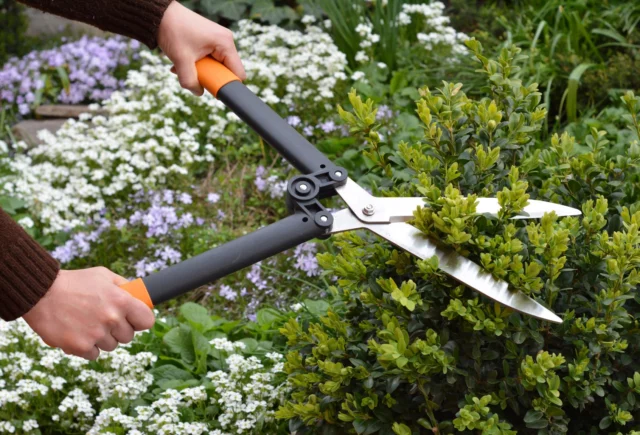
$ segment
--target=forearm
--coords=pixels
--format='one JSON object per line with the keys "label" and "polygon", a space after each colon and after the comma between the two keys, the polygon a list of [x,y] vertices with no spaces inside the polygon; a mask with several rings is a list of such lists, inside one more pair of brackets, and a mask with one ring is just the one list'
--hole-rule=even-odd
{"label": "forearm", "polygon": [[45,295],[52,285],[59,271],[59,265],[49,254],[49,253],[36,242],[8,215],[0,209],[0,318],[9,321],[20,317],[27,312]]}
{"label": "forearm", "polygon": [[60,16],[92,25],[106,31],[131,37],[138,40],[153,49],[157,46],[157,34],[159,25],[168,6],[173,0],[17,0],[29,6]]}

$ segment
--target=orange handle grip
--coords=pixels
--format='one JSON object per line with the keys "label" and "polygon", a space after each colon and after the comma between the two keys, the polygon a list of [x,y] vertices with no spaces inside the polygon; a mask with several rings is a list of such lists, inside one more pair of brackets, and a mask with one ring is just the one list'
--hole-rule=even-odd
{"label": "orange handle grip", "polygon": [[119,287],[126,291],[134,297],[140,300],[146,304],[149,308],[153,309],[153,303],[146,287],[142,279],[137,279],[124,284]]}
{"label": "orange handle grip", "polygon": [[196,67],[200,84],[212,94],[216,96],[220,89],[227,84],[233,81],[241,81],[237,76],[221,63],[208,56],[196,62]]}

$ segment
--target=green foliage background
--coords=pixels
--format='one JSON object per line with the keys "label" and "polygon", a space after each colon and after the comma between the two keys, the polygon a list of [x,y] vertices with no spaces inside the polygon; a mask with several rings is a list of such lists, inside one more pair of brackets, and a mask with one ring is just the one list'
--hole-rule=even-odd
{"label": "green foliage background", "polygon": [[3,64],[11,56],[24,54],[28,49],[24,39],[24,34],[27,28],[27,21],[23,11],[23,7],[14,0],[0,0],[0,64]]}

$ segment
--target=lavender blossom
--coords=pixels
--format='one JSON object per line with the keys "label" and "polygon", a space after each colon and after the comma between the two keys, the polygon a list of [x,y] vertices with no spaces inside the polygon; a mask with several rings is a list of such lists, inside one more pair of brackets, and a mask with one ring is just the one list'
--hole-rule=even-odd
{"label": "lavender blossom", "polygon": [[207,196],[207,201],[212,204],[216,204],[220,199],[221,198],[219,194],[215,193],[209,193]]}
{"label": "lavender blossom", "polygon": [[386,105],[380,105],[376,114],[376,120],[381,121],[381,120],[385,120],[393,118],[395,115],[394,111],[388,106]]}
{"label": "lavender blossom", "polygon": [[44,95],[44,102],[75,104],[86,102],[99,102],[109,97],[114,91],[122,89],[122,83],[113,76],[117,68],[129,65],[134,55],[140,48],[140,43],[118,36],[108,38],[84,37],[78,41],[67,43],[52,50],[33,51],[21,58],[11,58],[0,70],[0,103],[17,104],[19,113],[24,116],[29,114],[36,95],[45,85],[39,78],[42,73],[50,73],[55,77],[57,73],[55,68],[65,68],[69,81],[69,86],[61,91],[51,102],[47,100],[48,95]]}
{"label": "lavender blossom", "polygon": [[238,298],[238,293],[226,285],[222,285],[220,289],[220,295],[226,299],[230,301],[234,301]]}

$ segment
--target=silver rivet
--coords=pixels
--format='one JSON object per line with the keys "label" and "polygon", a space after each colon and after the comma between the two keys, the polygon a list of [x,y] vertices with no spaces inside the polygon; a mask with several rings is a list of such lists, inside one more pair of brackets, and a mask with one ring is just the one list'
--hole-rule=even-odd
{"label": "silver rivet", "polygon": [[342,177],[342,175],[343,175],[341,171],[336,171],[335,174],[337,177]]}
{"label": "silver rivet", "polygon": [[365,206],[362,211],[365,215],[370,216],[374,214],[375,212],[375,210],[372,204],[369,204]]}
{"label": "silver rivet", "polygon": [[320,219],[323,222],[327,222],[328,220],[327,216],[321,216]]}
{"label": "silver rivet", "polygon": [[308,189],[308,185],[307,185],[303,183],[299,185],[300,190],[305,191],[309,190]]}

